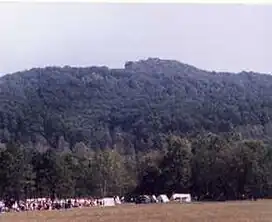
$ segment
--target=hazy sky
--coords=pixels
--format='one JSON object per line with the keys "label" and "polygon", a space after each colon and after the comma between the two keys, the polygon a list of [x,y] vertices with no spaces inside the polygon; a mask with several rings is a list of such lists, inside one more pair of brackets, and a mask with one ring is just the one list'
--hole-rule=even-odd
{"label": "hazy sky", "polygon": [[249,70],[270,73],[272,69],[272,6],[259,5],[209,5],[161,4],[138,4],[58,3],[24,3],[0,3],[0,75],[34,67],[42,67],[50,65],[62,65],[80,66],[103,65],[116,68],[122,67],[127,60],[133,60],[144,59],[148,57],[158,57],[168,59],[175,59],[208,70],[238,72],[244,70]]}

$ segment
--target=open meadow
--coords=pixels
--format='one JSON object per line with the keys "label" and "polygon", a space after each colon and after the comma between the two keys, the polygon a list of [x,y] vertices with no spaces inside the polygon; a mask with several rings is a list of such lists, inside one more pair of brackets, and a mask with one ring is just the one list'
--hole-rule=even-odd
{"label": "open meadow", "polygon": [[194,222],[198,221],[205,222],[224,222],[228,221],[235,222],[265,222],[272,221],[272,200],[261,200],[257,201],[245,201],[214,203],[203,203],[181,204],[176,204],[172,203],[168,204],[131,205],[121,205],[114,207],[107,207],[101,208],[97,207],[80,209],[76,209],[56,211],[41,211],[31,212],[9,213],[0,215],[0,221],[11,222],[87,222],[91,221],[104,222],[152,222],[178,221],[187,222]]}

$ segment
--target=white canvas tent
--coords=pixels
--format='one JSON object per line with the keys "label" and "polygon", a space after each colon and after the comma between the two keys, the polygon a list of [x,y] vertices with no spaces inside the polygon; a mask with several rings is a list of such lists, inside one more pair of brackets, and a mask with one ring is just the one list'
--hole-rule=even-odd
{"label": "white canvas tent", "polygon": [[157,197],[158,202],[162,203],[166,203],[169,202],[169,198],[166,196],[168,195],[162,194]]}
{"label": "white canvas tent", "polygon": [[181,202],[187,202],[185,203],[191,202],[191,194],[180,194],[176,193],[172,195],[171,200]]}
{"label": "white canvas tent", "polygon": [[155,195],[152,195],[151,198],[152,202],[157,203],[158,203],[158,200]]}
{"label": "white canvas tent", "polygon": [[114,198],[106,197],[108,198],[103,198],[102,201],[102,205],[105,206],[115,206],[115,202]]}
{"label": "white canvas tent", "polygon": [[5,206],[5,203],[2,201],[0,201],[0,214],[2,212],[2,208],[6,207]]}
{"label": "white canvas tent", "polygon": [[113,199],[115,200],[115,204],[121,204],[121,200],[120,200],[119,196],[117,196]]}

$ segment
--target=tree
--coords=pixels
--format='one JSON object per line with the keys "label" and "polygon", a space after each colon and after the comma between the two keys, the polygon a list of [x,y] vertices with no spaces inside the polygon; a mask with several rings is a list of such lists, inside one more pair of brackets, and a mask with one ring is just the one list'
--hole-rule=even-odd
{"label": "tree", "polygon": [[31,165],[22,149],[18,148],[18,145],[9,143],[6,148],[0,152],[0,177],[1,197],[6,201],[12,200],[17,201],[32,196],[33,188],[33,184],[35,176]]}
{"label": "tree", "polygon": [[248,196],[257,197],[263,196],[265,191],[265,185],[268,183],[269,173],[266,168],[267,164],[267,160],[266,156],[268,155],[268,151],[262,142],[258,141],[250,140],[245,140],[238,143],[235,150],[233,150],[233,159],[234,163],[237,168],[237,177],[239,182],[238,185],[238,191],[240,194],[244,194]]}
{"label": "tree", "polygon": [[160,165],[161,173],[160,179],[160,183],[163,184],[163,192],[189,192],[191,184],[191,164],[192,154],[191,145],[189,141],[175,136],[171,136],[168,141],[168,149]]}
{"label": "tree", "polygon": [[138,165],[138,185],[134,193],[139,194],[160,194],[162,186],[161,187],[160,180],[159,181],[161,174],[160,164],[164,155],[157,151],[151,151],[145,154],[141,153],[140,155],[140,159]]}
{"label": "tree", "polygon": [[119,195],[124,194],[124,187],[126,176],[126,171],[124,167],[124,164],[122,156],[120,154],[113,150],[103,150],[105,151],[100,151],[95,154],[93,162],[93,176],[94,176],[97,189],[97,195],[104,197],[104,196],[109,195]]}
{"label": "tree", "polygon": [[49,197],[53,199],[57,197],[69,197],[73,196],[74,188],[74,182],[72,177],[72,173],[69,168],[68,164],[64,160],[55,150],[49,150],[44,153],[37,153],[33,158],[33,162],[34,168],[36,172],[36,186],[37,196],[41,197],[45,196]]}
{"label": "tree", "polygon": [[228,159],[231,143],[227,138],[213,134],[205,134],[194,139],[192,147],[193,154],[192,167],[192,188],[193,194],[197,196],[200,199],[216,199],[225,198],[228,194],[227,186],[226,184],[233,181],[233,177],[230,181],[227,174],[228,172]]}

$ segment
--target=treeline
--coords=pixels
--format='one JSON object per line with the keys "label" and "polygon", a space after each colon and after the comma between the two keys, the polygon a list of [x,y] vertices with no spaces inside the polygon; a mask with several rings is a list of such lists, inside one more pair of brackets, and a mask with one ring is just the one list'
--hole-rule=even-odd
{"label": "treeline", "polygon": [[78,197],[92,196],[97,197],[113,195],[124,195],[128,197],[139,194],[158,194],[165,193],[169,195],[173,192],[191,193],[197,200],[222,200],[239,199],[253,197],[272,197],[272,150],[259,141],[253,140],[242,140],[239,135],[226,135],[220,136],[213,134],[206,134],[191,138],[184,138],[176,136],[169,136],[166,140],[166,146],[159,151],[155,150],[143,153],[134,153],[134,155],[126,155],[114,149],[80,152],[59,152],[53,149],[42,152],[22,148],[15,144],[10,143],[0,151],[0,197],[6,200],[12,199],[16,200],[33,197],[49,197],[53,198]]}

